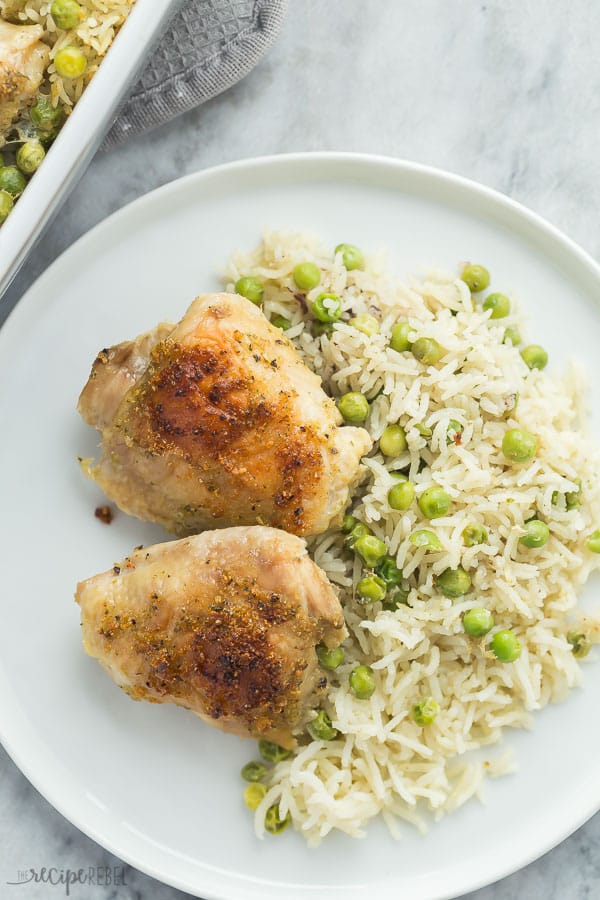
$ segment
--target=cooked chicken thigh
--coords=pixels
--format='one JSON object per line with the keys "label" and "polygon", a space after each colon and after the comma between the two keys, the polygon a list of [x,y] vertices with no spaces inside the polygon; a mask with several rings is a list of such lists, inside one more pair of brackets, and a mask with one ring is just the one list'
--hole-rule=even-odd
{"label": "cooked chicken thigh", "polygon": [[2,135],[22,110],[32,99],[40,85],[49,56],[50,49],[40,40],[44,29],[39,25],[21,26],[9,24],[0,18],[0,146],[3,142]]}
{"label": "cooked chicken thigh", "polygon": [[169,325],[99,354],[78,405],[85,421],[102,431],[102,459],[89,473],[125,512],[159,523],[179,536],[210,527],[243,524],[269,524],[303,536],[322,532],[341,516],[351,486],[356,482],[360,457],[371,448],[371,438],[362,428],[340,427],[341,418],[333,401],[324,394],[319,378],[304,365],[290,341],[252,303],[235,294],[206,294],[195,300],[180,323],[167,334]]}
{"label": "cooked chicken thigh", "polygon": [[326,683],[318,667],[315,645],[322,641],[329,647],[336,647],[346,635],[341,606],[325,574],[309,559],[303,539],[275,529],[256,526],[225,529],[137,550],[111,570],[78,584],[76,598],[81,607],[84,647],[134,699],[173,703],[190,709],[211,724],[241,736],[262,737],[292,748],[307,711],[319,703],[319,695]]}

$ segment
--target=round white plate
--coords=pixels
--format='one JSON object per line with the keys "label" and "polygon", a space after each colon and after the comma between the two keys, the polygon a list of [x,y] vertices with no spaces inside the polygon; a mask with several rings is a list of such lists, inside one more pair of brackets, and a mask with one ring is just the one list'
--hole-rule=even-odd
{"label": "round white plate", "polygon": [[[132,702],[81,649],[78,610],[72,598],[76,582],[108,567],[136,545],[164,538],[162,531],[119,513],[109,528],[93,517],[102,496],[80,473],[76,457],[93,454],[98,438],[79,419],[74,406],[97,350],[147,329],[163,318],[178,319],[196,294],[220,287],[219,275],[232,249],[254,245],[266,226],[318,231],[331,245],[350,240],[369,251],[387,246],[394,269],[407,274],[423,264],[454,268],[460,260],[482,261],[492,269],[494,286],[520,297],[529,319],[527,336],[549,348],[552,368],[563,365],[571,347],[589,369],[592,385],[600,384],[599,324],[600,270],[582,251],[537,217],[502,196],[457,177],[404,162],[344,154],[318,154],[252,160],[199,173],[155,191],[106,220],[65,253],[30,290],[0,333],[0,496],[2,500],[2,627],[0,631],[0,731],[8,752],[40,792],[75,825],[117,855],[158,879],[206,898],[368,898],[447,898],[493,881],[534,859],[583,823],[600,805],[600,717],[589,712],[600,707],[600,680],[593,662],[587,669],[586,685],[565,703],[537,714],[534,731],[507,734],[519,761],[518,773],[487,785],[484,805],[475,800],[421,836],[407,828],[403,842],[395,843],[380,822],[373,823],[364,842],[333,834],[318,850],[309,850],[294,831],[259,843],[241,799],[240,765],[254,754],[253,744],[220,733],[179,708]],[[599,407],[594,398],[597,434]]]}

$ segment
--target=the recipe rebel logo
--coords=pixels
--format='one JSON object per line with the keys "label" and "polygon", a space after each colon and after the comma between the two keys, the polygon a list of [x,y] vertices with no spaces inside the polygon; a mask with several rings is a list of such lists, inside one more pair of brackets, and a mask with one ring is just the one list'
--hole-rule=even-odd
{"label": "the recipe rebel logo", "polygon": [[20,869],[17,872],[17,879],[13,881],[7,881],[6,885],[19,886],[29,884],[43,884],[63,888],[66,896],[70,896],[71,888],[77,885],[115,887],[126,886],[126,871],[124,866],[95,866],[73,870],[68,868],[49,867]]}

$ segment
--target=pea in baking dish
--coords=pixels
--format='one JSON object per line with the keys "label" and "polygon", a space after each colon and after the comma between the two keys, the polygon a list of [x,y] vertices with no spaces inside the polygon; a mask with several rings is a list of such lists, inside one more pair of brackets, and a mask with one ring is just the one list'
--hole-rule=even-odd
{"label": "pea in baking dish", "polygon": [[159,4],[154,0],[0,0],[0,207],[0,296],[5,291],[46,222],[81,174],[104,136],[119,104],[154,41],[160,37],[166,23],[182,0],[165,0]]}

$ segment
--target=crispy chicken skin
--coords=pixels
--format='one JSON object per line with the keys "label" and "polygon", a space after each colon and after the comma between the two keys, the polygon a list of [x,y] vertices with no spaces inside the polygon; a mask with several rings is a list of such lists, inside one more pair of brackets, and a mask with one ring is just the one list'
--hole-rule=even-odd
{"label": "crispy chicken skin", "polygon": [[266,738],[289,748],[295,746],[295,734],[302,726],[308,710],[316,706],[326,683],[319,669],[314,645],[322,641],[329,647],[337,646],[346,635],[341,605],[326,575],[310,560],[302,539],[270,527],[255,526],[224,529],[136,550],[113,569],[78,584],[76,598],[81,608],[83,641],[86,652],[98,659],[117,684],[138,701],[169,702],[191,709],[210,724],[240,736]]}
{"label": "crispy chicken skin", "polygon": [[21,111],[33,98],[40,85],[49,56],[50,50],[41,40],[43,29],[40,25],[23,26],[10,24],[0,18],[0,146],[3,142],[2,136]]}
{"label": "crispy chicken skin", "polygon": [[102,431],[102,458],[89,474],[124,511],[158,523],[179,536],[207,528],[243,524],[268,524],[302,536],[320,533],[339,520],[357,477],[360,457],[371,448],[371,438],[363,428],[339,427],[341,418],[333,401],[322,391],[320,379],[306,367],[285,335],[270,324],[258,308],[240,296],[222,293],[202,295],[193,302],[181,322],[170,330],[167,324],[138,339],[100,352],[79,401],[79,410],[85,421]]}

